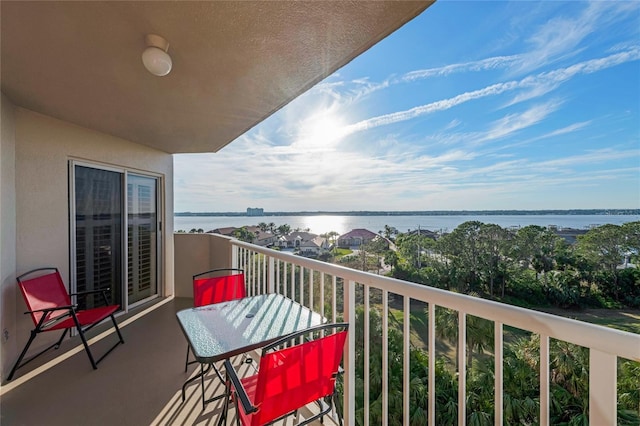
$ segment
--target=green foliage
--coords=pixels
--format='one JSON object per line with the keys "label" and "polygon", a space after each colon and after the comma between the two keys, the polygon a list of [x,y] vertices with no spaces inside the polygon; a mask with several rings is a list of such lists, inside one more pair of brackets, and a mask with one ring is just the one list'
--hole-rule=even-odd
{"label": "green foliage", "polygon": [[233,231],[232,236],[242,241],[248,242],[249,243],[253,242],[256,237],[256,235],[245,227],[240,227],[242,228],[238,228]]}
{"label": "green foliage", "polygon": [[[387,371],[382,371],[382,318],[379,310],[371,309],[369,316],[369,335],[364,335],[364,309],[360,306],[356,311],[355,337],[356,343],[355,371],[356,375],[355,411],[357,424],[364,426],[364,404],[369,404],[369,424],[383,424],[382,411],[382,392],[383,374],[388,378],[389,425],[401,425],[403,417],[403,349],[402,324],[390,314],[389,323],[394,325],[388,331],[388,351],[389,367]],[[503,375],[504,424],[513,425],[530,425],[539,423],[540,402],[539,398],[540,340],[538,335],[508,328],[505,332]],[[550,339],[550,420],[553,425],[588,425],[588,383],[589,353],[588,349],[564,342]],[[467,315],[468,352],[476,354],[467,360],[466,395],[466,424],[486,426],[494,425],[494,391],[493,322]],[[425,425],[428,417],[429,353],[412,345],[409,349],[410,364],[409,379],[409,425]],[[640,362],[620,361],[618,378],[618,424],[623,425],[638,425],[640,421]],[[457,423],[458,398],[458,380],[455,370],[443,356],[435,360],[436,424],[453,425]],[[437,308],[436,313],[436,330],[439,339],[447,341],[453,346],[457,340],[457,313],[444,308]],[[370,371],[364,372],[364,340],[369,342],[369,359]],[[427,314],[416,312],[415,321],[428,324]],[[364,401],[365,373],[369,382],[369,401]],[[343,389],[340,380],[337,389]]]}
{"label": "green foliage", "polygon": [[476,293],[483,297],[496,299],[520,306],[553,306],[565,308],[640,306],[640,268],[619,269],[624,261],[630,262],[640,254],[640,222],[633,222],[622,225],[606,225],[592,229],[584,235],[572,246],[550,229],[533,225],[521,228],[516,231],[504,229],[497,225],[470,221],[462,224],[453,231],[435,241],[426,236],[414,234],[399,234],[396,239],[397,252],[392,275],[397,278],[434,287],[466,293]]}

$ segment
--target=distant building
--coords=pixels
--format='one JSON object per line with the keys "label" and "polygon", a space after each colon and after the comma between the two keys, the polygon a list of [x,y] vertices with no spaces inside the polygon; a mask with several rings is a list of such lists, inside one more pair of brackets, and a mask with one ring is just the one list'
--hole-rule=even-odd
{"label": "distant building", "polygon": [[278,242],[278,246],[282,248],[299,248],[302,244],[306,242],[311,241],[319,235],[308,232],[301,231],[296,231],[284,236],[281,236]]}
{"label": "distant building", "polygon": [[415,230],[410,230],[406,233],[409,235],[419,235],[424,236],[430,238],[434,240],[438,239],[439,236],[437,232],[432,231],[425,229],[417,229]]}
{"label": "distant building", "polygon": [[327,239],[322,237],[318,236],[309,241],[302,242],[299,247],[301,255],[311,257],[315,257],[322,254],[327,252],[329,249],[329,244]]}
{"label": "distant building", "polygon": [[[269,232],[264,232],[260,230],[257,226],[245,226],[247,230],[255,235],[254,239],[251,243],[261,246],[269,246],[273,245],[277,242],[278,238],[277,236]],[[217,228],[211,231],[208,231],[208,233],[212,233],[224,235],[233,237],[234,231],[240,228],[234,227],[225,227],[223,228]]]}
{"label": "distant building", "polygon": [[547,227],[557,235],[561,237],[570,244],[575,244],[578,237],[585,234],[589,231],[585,229],[564,228],[560,228],[556,226],[551,226]]}
{"label": "distant building", "polygon": [[208,233],[212,233],[219,234],[227,236],[232,236],[233,232],[238,228],[234,227],[224,227],[222,228],[217,228],[213,230],[209,231],[206,232]]}
{"label": "distant building", "polygon": [[375,233],[366,229],[355,229],[351,231],[338,237],[337,243],[339,247],[358,247],[373,240],[375,238],[379,235]]}
{"label": "distant building", "polygon": [[262,208],[248,208],[246,209],[247,213],[247,216],[263,216],[264,214],[264,209]]}

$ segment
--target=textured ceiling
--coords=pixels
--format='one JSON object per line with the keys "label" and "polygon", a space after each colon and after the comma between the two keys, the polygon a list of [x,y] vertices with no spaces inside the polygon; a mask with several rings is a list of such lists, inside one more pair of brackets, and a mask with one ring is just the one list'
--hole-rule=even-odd
{"label": "textured ceiling", "polygon": [[[176,1],[172,2],[146,1],[19,2],[1,1],[1,90],[17,105],[76,124],[172,153],[217,151],[321,80],[366,50],[427,8],[432,1],[299,1]],[[169,52],[173,60],[173,71],[166,77],[156,77],[146,71],[140,61],[147,33],[160,34],[170,43]]]}

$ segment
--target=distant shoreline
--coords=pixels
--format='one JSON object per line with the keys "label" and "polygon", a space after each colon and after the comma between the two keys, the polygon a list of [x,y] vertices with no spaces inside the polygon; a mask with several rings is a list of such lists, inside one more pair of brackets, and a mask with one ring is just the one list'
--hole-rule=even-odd
{"label": "distant shoreline", "polygon": [[180,217],[250,217],[254,218],[274,216],[317,216],[326,215],[349,216],[468,216],[493,216],[506,215],[510,216],[523,215],[640,215],[640,209],[579,209],[557,210],[547,209],[549,210],[448,210],[426,211],[308,211],[286,212],[265,212],[261,215],[249,215],[245,212],[176,212],[173,216]]}

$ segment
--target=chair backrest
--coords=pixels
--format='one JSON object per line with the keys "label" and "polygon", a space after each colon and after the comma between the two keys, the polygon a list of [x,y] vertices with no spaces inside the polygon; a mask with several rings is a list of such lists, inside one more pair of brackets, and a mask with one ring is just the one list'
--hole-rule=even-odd
{"label": "chair backrest", "polygon": [[[17,279],[20,289],[29,311],[66,306],[71,305],[71,299],[57,268],[39,268],[21,275]],[[35,325],[37,325],[44,313],[40,312],[32,312],[31,317]],[[45,322],[54,317],[59,316],[62,312],[50,312],[44,320]],[[49,271],[50,272],[27,279],[25,278],[35,273]]]}
{"label": "chair backrest", "polygon": [[[330,395],[335,391],[335,382],[342,356],[347,335],[348,324],[328,324],[312,328],[315,330],[339,329],[343,330],[307,341],[301,344],[271,352],[263,352],[260,362],[253,404],[261,408],[251,416],[251,425],[262,425],[278,418],[323,397]],[[286,341],[294,341],[309,331],[289,335]],[[282,339],[273,345],[284,343]]]}
{"label": "chair backrest", "polygon": [[244,273],[243,269],[232,269],[226,268],[224,269],[216,269],[198,274],[193,276],[193,283],[194,305],[195,307],[238,299],[246,297],[246,293]]}

